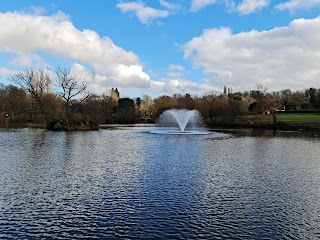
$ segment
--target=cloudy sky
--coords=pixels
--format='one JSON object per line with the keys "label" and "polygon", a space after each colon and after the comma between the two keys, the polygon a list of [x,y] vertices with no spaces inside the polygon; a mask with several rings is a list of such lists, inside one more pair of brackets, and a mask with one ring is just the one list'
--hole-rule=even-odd
{"label": "cloudy sky", "polygon": [[91,91],[98,94],[108,91],[113,87],[118,87],[123,96],[137,97],[144,93],[154,97],[165,94],[170,95],[175,93],[200,95],[212,91],[222,91],[225,85],[232,87],[234,91],[254,90],[257,84],[264,84],[270,91],[288,88],[294,90],[315,87],[320,88],[320,0],[97,0],[84,1],[69,0],[2,0],[0,6],[0,83],[8,84],[8,76],[17,72],[29,69],[64,67],[70,68],[78,78],[85,76]]}

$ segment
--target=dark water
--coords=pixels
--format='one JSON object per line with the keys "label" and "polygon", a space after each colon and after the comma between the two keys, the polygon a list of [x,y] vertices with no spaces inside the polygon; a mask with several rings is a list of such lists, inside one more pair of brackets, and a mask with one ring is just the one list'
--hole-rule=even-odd
{"label": "dark water", "polygon": [[147,133],[148,129],[139,127],[74,133],[50,132],[39,129],[0,129],[0,239],[51,239],[183,239],[320,239],[320,136],[305,136],[300,133],[276,133],[268,132],[260,133],[255,136],[247,132],[234,133],[232,137],[217,139],[210,135],[160,135]]}

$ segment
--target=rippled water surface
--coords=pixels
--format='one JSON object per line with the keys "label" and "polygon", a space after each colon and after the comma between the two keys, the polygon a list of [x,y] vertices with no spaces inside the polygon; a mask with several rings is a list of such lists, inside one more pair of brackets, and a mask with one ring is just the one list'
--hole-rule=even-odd
{"label": "rippled water surface", "polygon": [[0,239],[32,239],[36,238],[79,239],[97,238],[124,239],[320,239],[320,138],[316,136],[304,136],[300,133],[260,134],[256,136],[246,133],[233,133],[229,138],[217,138],[212,135],[176,135],[150,134],[148,128],[125,127],[93,132],[82,132],[74,133],[52,132],[40,129],[0,129]]}

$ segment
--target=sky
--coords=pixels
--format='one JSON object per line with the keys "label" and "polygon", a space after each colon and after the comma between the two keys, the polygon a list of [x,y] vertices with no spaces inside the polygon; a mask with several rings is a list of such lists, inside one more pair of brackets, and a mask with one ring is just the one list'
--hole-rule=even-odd
{"label": "sky", "polygon": [[299,90],[311,87],[320,88],[320,0],[96,0],[0,0],[0,83],[9,84],[8,78],[20,71],[31,69],[49,69],[53,74],[56,67],[70,68],[73,75],[79,79],[85,78],[90,91],[97,94],[104,94],[109,92],[111,88],[118,88],[122,97],[137,97],[147,94],[154,98],[162,95],[189,94],[199,96],[218,91],[222,93],[224,86],[232,87],[233,92],[255,90],[259,84],[271,91],[286,89]]}

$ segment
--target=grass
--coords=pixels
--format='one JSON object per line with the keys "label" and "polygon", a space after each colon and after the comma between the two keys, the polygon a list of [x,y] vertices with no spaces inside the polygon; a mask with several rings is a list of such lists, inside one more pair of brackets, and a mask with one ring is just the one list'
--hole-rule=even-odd
{"label": "grass", "polygon": [[301,122],[312,121],[320,121],[320,113],[281,113],[276,115],[278,121],[297,121]]}
{"label": "grass", "polygon": [[[277,124],[282,123],[295,129],[320,129],[320,113],[278,113],[276,114]],[[273,125],[273,120],[272,115],[245,115],[240,119],[240,123],[245,123],[247,124],[251,122],[252,124],[260,126],[271,125]]]}
{"label": "grass", "polygon": [[[320,113],[279,113],[281,114],[276,114],[277,121],[290,122],[294,121],[295,122],[320,122]],[[243,116],[243,119],[252,120],[254,121],[256,119],[261,121],[265,121],[267,122],[272,121],[272,116],[270,115],[265,115],[247,115]]]}

